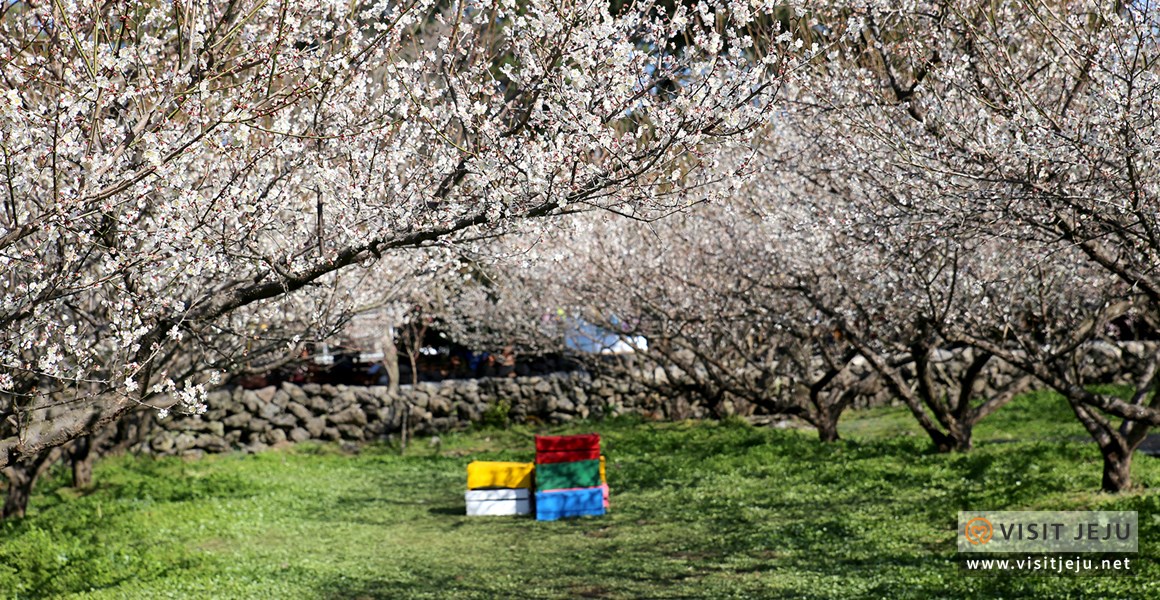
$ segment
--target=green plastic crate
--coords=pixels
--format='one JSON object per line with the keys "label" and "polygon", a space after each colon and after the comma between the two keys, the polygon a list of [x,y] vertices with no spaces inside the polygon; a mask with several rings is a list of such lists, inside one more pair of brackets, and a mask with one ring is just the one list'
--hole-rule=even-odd
{"label": "green plastic crate", "polygon": [[560,463],[537,464],[535,470],[536,489],[540,491],[596,487],[601,485],[599,460],[585,460],[581,461]]}

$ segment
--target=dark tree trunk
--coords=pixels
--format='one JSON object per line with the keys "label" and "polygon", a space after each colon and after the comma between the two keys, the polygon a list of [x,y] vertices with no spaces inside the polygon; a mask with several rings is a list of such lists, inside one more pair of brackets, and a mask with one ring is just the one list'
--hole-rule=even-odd
{"label": "dark tree trunk", "polygon": [[1131,463],[1133,454],[1143,441],[1151,427],[1147,423],[1139,422],[1125,421],[1116,433],[1120,435],[1109,435],[1106,439],[1098,440],[1103,461],[1103,470],[1101,486],[1102,492],[1117,493],[1132,488],[1131,475]]}
{"label": "dark tree trunk", "polygon": [[956,427],[950,432],[949,437],[953,440],[954,444],[952,451],[959,452],[966,452],[973,448],[973,426],[962,422],[958,422]]}
{"label": "dark tree trunk", "polygon": [[35,476],[34,468],[28,463],[16,463],[5,469],[5,475],[8,480],[8,488],[2,513],[0,517],[5,520],[15,518],[24,518],[29,503]]}
{"label": "dark tree trunk", "polygon": [[936,429],[926,429],[937,452],[941,453],[962,452],[970,450],[972,446],[971,434],[969,429],[955,433],[945,433]]}
{"label": "dark tree trunk", "polygon": [[1130,471],[1132,452],[1123,452],[1118,449],[1101,447],[1101,453],[1103,457],[1103,472],[1101,486],[1102,492],[1117,493],[1129,489],[1131,485],[1131,475]]}
{"label": "dark tree trunk", "polygon": [[838,423],[840,416],[844,410],[852,401],[856,391],[853,387],[837,391],[824,392],[823,388],[833,382],[839,373],[841,369],[831,369],[820,379],[808,388],[809,400],[812,407],[812,415],[810,420],[817,430],[821,443],[831,443],[839,440]]}
{"label": "dark tree trunk", "polygon": [[84,436],[76,440],[71,448],[69,456],[72,468],[73,482],[73,487],[78,489],[90,487],[92,483],[93,461],[95,456],[92,451],[92,436]]}
{"label": "dark tree trunk", "polygon": [[828,414],[821,417],[816,426],[820,441],[824,443],[838,442],[840,438],[837,425],[838,418],[831,418]]}
{"label": "dark tree trunk", "polygon": [[1130,467],[1133,453],[1146,436],[1150,426],[1142,422],[1124,421],[1119,431],[1105,419],[1081,401],[1083,393],[1075,393],[1068,396],[1068,401],[1076,415],[1098,445],[1103,459],[1103,470],[1100,490],[1110,493],[1118,493],[1128,489],[1132,486]]}
{"label": "dark tree trunk", "polygon": [[411,406],[410,402],[404,402],[401,430],[400,454],[405,453],[408,442],[409,431],[411,415]]}
{"label": "dark tree trunk", "polygon": [[25,516],[33,488],[37,480],[60,456],[60,448],[53,448],[42,452],[31,459],[10,464],[4,468],[4,474],[8,481],[8,488],[3,509],[0,513],[0,519],[21,518]]}

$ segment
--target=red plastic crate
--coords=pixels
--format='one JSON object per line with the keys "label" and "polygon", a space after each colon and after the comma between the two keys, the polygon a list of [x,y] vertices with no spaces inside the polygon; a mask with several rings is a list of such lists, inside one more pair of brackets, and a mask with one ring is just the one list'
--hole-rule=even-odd
{"label": "red plastic crate", "polygon": [[594,460],[598,460],[600,455],[599,450],[595,449],[585,450],[542,451],[536,453],[535,464],[545,464],[564,463]]}
{"label": "red plastic crate", "polygon": [[552,451],[596,451],[598,459],[600,446],[600,437],[598,433],[564,436],[535,436],[536,453]]}

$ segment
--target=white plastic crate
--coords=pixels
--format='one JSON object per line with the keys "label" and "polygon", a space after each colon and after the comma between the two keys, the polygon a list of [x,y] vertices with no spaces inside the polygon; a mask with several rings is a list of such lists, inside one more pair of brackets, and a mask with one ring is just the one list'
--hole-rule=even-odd
{"label": "white plastic crate", "polygon": [[531,507],[529,490],[525,488],[517,489],[496,489],[474,490],[467,491],[465,495],[466,507],[467,516],[531,515]]}

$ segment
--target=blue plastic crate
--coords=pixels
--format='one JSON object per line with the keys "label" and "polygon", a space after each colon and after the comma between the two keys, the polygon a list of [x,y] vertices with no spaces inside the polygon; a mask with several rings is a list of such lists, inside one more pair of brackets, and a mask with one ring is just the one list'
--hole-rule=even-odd
{"label": "blue plastic crate", "polygon": [[603,503],[603,491],[601,487],[594,487],[580,489],[539,492],[535,494],[536,503],[535,508],[537,520],[546,521],[551,521],[563,518],[586,516],[600,516],[605,514],[605,509]]}

